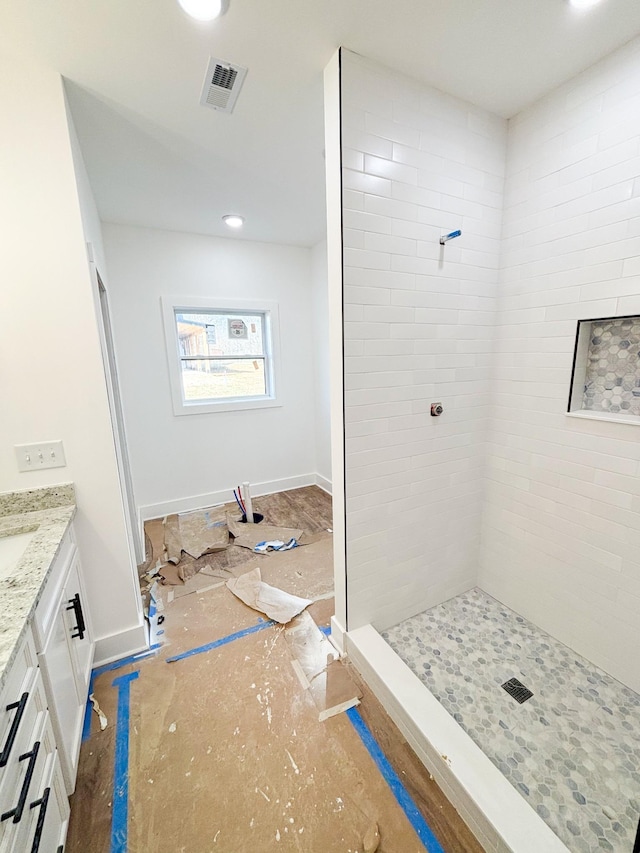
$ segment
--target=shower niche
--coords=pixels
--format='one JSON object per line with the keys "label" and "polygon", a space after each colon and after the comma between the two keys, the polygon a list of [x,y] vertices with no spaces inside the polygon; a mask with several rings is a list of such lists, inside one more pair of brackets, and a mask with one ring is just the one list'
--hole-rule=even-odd
{"label": "shower niche", "polygon": [[578,321],[568,412],[586,417],[640,423],[640,315],[631,315]]}

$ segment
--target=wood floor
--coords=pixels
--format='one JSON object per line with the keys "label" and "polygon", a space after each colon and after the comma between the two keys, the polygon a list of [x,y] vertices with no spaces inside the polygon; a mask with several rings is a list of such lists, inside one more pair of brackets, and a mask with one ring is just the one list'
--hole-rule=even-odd
{"label": "wood floor", "polygon": [[[164,607],[164,645],[155,655],[95,676],[94,693],[109,722],[103,732],[93,714],[91,734],[82,747],[77,787],[73,799],[66,853],[227,853],[293,851],[316,853],[419,853],[426,850],[344,712],[320,722],[317,705],[299,677],[284,627],[271,625],[222,586],[173,599]],[[331,506],[329,497],[315,487],[255,499],[254,507],[269,523],[297,527],[315,535],[315,544],[284,553],[258,557],[236,546],[207,559],[209,565],[261,567],[264,579],[273,585],[318,600],[307,609],[319,627],[326,627],[333,612],[330,548]],[[358,709],[446,853],[483,853],[480,847],[366,686],[360,685],[364,696]],[[125,840],[112,838],[112,817],[116,798],[122,804],[121,790],[113,790],[119,687],[113,680],[134,673],[130,683],[128,803]],[[152,522],[147,529],[155,554],[162,544]],[[180,656],[203,645],[208,649],[192,656]],[[325,638],[314,627],[319,650]]]}

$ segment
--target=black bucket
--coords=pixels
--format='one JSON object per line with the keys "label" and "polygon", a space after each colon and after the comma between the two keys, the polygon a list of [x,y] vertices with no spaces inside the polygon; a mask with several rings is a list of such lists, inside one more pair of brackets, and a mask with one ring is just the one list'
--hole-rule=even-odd
{"label": "black bucket", "polygon": [[[262,514],[254,512],[253,515],[253,523],[257,524],[263,521],[264,517]],[[246,515],[243,515],[240,520],[241,523],[247,523],[247,519]]]}

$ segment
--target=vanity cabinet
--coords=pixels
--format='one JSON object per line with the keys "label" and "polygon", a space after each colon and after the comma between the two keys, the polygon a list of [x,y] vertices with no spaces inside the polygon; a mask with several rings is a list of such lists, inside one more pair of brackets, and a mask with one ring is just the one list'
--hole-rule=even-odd
{"label": "vanity cabinet", "polygon": [[64,847],[69,817],[69,796],[75,787],[84,716],[93,662],[94,644],[90,617],[85,606],[86,598],[81,568],[73,528],[69,525],[40,589],[36,605],[5,674],[0,696],[0,853],[60,853]]}

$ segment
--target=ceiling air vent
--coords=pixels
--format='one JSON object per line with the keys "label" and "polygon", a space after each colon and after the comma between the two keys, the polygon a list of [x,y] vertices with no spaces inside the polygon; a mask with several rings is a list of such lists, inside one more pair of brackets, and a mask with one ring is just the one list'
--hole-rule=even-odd
{"label": "ceiling air vent", "polygon": [[211,108],[228,113],[232,112],[247,72],[246,68],[217,59],[211,58],[208,65],[202,93],[200,103]]}

